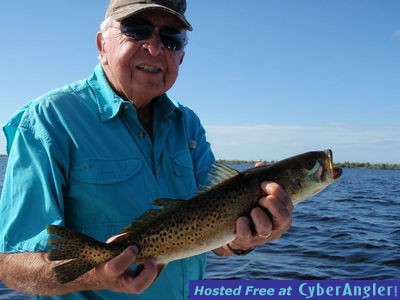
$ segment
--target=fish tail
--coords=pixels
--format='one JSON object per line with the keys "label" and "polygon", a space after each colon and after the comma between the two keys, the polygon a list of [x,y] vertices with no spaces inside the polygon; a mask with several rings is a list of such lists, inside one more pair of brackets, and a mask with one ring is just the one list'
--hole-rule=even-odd
{"label": "fish tail", "polygon": [[57,237],[48,240],[48,245],[57,247],[47,253],[49,261],[69,260],[68,261],[53,268],[56,278],[59,283],[64,284],[74,280],[98,265],[107,261],[118,255],[121,251],[120,247],[100,242],[90,237],[84,235],[62,226],[48,225],[47,228],[47,232],[51,235]]}

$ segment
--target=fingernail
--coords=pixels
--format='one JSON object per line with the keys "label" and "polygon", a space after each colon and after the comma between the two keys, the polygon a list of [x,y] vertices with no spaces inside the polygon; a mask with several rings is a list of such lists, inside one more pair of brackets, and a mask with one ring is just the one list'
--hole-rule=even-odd
{"label": "fingernail", "polygon": [[153,258],[151,258],[147,260],[149,261],[149,262],[153,264],[157,264],[157,259]]}
{"label": "fingernail", "polygon": [[266,190],[267,186],[270,182],[265,181],[261,183],[261,188],[264,190]]}
{"label": "fingernail", "polygon": [[131,245],[133,246],[129,246],[125,251],[130,251],[132,254],[137,255],[139,251],[139,248],[135,245]]}

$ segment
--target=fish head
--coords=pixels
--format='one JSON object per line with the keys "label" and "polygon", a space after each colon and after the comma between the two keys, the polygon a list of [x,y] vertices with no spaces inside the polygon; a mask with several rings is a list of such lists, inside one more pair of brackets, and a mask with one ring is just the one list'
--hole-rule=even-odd
{"label": "fish head", "polygon": [[342,169],[334,167],[333,162],[333,155],[330,149],[323,151],[317,151],[309,152],[290,158],[293,160],[292,165],[288,167],[290,175],[286,179],[286,190],[290,195],[295,204],[300,202],[318,193],[336,181],[342,175]]}
{"label": "fish head", "polygon": [[245,173],[256,177],[262,181],[273,181],[278,183],[292,199],[294,204],[296,204],[314,195],[336,181],[342,175],[342,170],[333,166],[333,157],[331,149],[324,151],[314,151],[305,153],[282,160],[275,163],[273,165],[250,169]]}

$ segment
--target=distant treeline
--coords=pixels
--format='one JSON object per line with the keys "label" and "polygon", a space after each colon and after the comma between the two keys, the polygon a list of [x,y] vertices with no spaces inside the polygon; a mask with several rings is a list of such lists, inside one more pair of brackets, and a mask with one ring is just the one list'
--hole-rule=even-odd
{"label": "distant treeline", "polygon": [[342,163],[335,163],[335,166],[345,168],[358,168],[375,169],[379,169],[396,170],[400,170],[400,164],[389,164],[383,163],[373,164],[369,163],[353,162],[344,162]]}
{"label": "distant treeline", "polygon": [[[380,163],[376,164],[357,162],[343,162],[341,163],[335,163],[336,168],[337,167],[346,168],[355,168],[376,169],[398,170],[400,170],[400,164],[390,164]],[[260,160],[256,161],[252,160],[228,160],[220,159],[219,158],[218,163],[228,164],[249,165],[254,165],[258,162],[262,162],[266,165],[268,165],[273,163],[277,161],[264,161]]]}
{"label": "distant treeline", "polygon": [[[356,168],[375,169],[398,170],[400,170],[400,164],[375,163],[355,162],[340,162],[342,163],[337,163],[333,164],[337,167],[346,168]],[[261,162],[266,165],[269,165],[274,163],[278,161],[248,160],[232,160],[218,159],[217,162],[219,163],[226,164],[249,165],[254,165],[259,162]],[[6,157],[6,155],[4,154],[0,154],[0,157]]]}

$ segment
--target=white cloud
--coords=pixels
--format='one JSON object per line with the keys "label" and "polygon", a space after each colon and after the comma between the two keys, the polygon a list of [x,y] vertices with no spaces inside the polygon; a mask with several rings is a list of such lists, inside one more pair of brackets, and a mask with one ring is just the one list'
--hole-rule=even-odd
{"label": "white cloud", "polygon": [[262,124],[260,125],[236,125],[228,126],[212,125],[206,126],[207,135],[217,158],[230,159],[256,160],[260,159],[267,160],[277,160],[307,151],[317,150],[332,149],[334,153],[334,159],[339,162],[348,161],[356,162],[387,163],[400,163],[400,128],[356,128],[333,125],[329,126],[279,126]]}
{"label": "white cloud", "polygon": [[[278,160],[307,151],[317,150],[332,149],[334,153],[334,160],[340,162],[348,161],[357,162],[386,163],[400,163],[400,127],[380,128],[355,128],[338,125],[324,126],[294,126],[259,124],[261,125],[213,125],[205,126],[208,139],[217,158],[230,159],[257,160]],[[5,153],[5,141],[4,136],[0,134],[0,153]]]}

